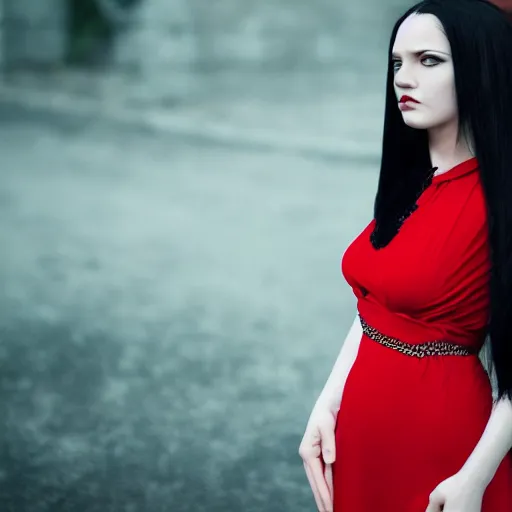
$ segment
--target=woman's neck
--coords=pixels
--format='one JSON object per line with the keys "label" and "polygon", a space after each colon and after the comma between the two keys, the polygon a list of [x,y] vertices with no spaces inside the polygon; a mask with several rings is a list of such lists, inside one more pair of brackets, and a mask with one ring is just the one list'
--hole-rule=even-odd
{"label": "woman's neck", "polygon": [[437,127],[429,131],[429,149],[431,160],[433,167],[437,167],[436,175],[446,172],[460,163],[474,157],[474,153],[468,143],[464,138],[458,141],[458,126],[446,125],[441,127]]}

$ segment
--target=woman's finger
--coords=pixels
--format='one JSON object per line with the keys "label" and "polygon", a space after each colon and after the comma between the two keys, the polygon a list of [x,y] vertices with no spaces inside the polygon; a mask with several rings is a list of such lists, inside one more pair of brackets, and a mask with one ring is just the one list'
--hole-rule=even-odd
{"label": "woman's finger", "polygon": [[324,475],[326,483],[330,494],[331,500],[332,502],[334,497],[333,484],[333,479],[332,464],[326,464],[325,466]]}
{"label": "woman's finger", "polygon": [[321,500],[320,496],[315,479],[314,479],[310,469],[308,465],[308,463],[304,462],[304,466],[309,483],[312,490],[317,507],[320,512],[324,512],[323,504]]}
{"label": "woman's finger", "polygon": [[310,461],[309,466],[312,475],[315,481],[321,501],[325,508],[323,510],[328,512],[333,510],[331,495],[324,476],[324,470],[322,462],[320,458],[317,458]]}

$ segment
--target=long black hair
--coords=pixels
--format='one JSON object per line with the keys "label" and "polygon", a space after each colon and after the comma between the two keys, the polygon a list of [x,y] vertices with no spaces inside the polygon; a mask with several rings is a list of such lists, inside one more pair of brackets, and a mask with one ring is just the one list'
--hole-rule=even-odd
{"label": "long black hair", "polygon": [[473,150],[479,163],[479,170],[487,208],[491,264],[490,287],[490,321],[488,331],[491,349],[491,361],[496,375],[498,399],[506,396],[512,399],[512,25],[502,10],[485,0],[424,0],[410,8],[397,22],[392,32],[389,50],[382,160],[377,193],[374,206],[375,227],[371,237],[375,248],[383,248],[396,234],[404,218],[414,210],[417,199],[432,177],[433,171],[429,151],[427,130],[413,129],[405,124],[398,107],[394,89],[394,73],[391,55],[397,32],[403,21],[413,13],[434,15],[438,18],[451,45],[459,116],[459,137],[470,136]]}

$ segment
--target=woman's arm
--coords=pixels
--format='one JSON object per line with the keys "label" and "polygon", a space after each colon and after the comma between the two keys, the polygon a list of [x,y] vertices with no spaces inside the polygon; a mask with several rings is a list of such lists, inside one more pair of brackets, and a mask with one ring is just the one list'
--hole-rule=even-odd
{"label": "woman's arm", "polygon": [[512,402],[505,397],[495,403],[490,417],[483,435],[462,469],[476,484],[486,486],[489,484],[502,460],[512,448]]}
{"label": "woman's arm", "polygon": [[342,395],[346,380],[357,355],[363,331],[358,314],[357,315],[346,337],[333,368],[321,393],[316,403],[316,406],[326,406],[334,412],[339,410]]}
{"label": "woman's arm", "polygon": [[439,484],[430,495],[428,508],[426,512],[438,512],[442,510],[475,512],[480,511],[485,490],[493,478],[499,466],[512,447],[512,402],[505,396],[495,403],[490,417],[483,435],[462,468],[454,475]]}

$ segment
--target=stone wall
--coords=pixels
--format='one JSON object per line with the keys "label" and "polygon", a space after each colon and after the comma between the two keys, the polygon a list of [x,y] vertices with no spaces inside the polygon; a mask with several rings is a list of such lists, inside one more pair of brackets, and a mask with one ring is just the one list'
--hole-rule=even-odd
{"label": "stone wall", "polygon": [[[385,62],[386,49],[389,32],[399,12],[411,4],[409,0],[141,0],[140,5],[134,9],[129,23],[120,30],[113,49],[108,53],[110,66],[103,74],[108,80],[99,89],[109,91],[108,96],[116,96],[119,89],[140,104],[159,102],[166,106],[208,95],[261,89],[267,85],[274,88],[280,80],[285,91],[297,77],[353,73],[356,77],[381,73]],[[6,21],[2,40],[5,51],[5,59],[10,67],[60,63],[65,52],[66,40],[65,26],[67,0],[0,0],[4,2]]]}
{"label": "stone wall", "polygon": [[67,43],[65,28],[67,11],[66,10],[66,0],[2,0],[1,6],[2,16],[2,63],[8,67],[39,66],[53,66],[60,63],[64,57]]}
{"label": "stone wall", "polygon": [[193,67],[200,70],[245,69],[280,70],[344,65],[348,61],[368,59],[370,49],[378,50],[385,41],[397,13],[412,2],[405,0],[366,0],[360,2],[332,0],[219,0],[145,0],[134,17],[132,28],[121,37],[116,59],[118,64],[144,67],[155,61],[164,68]]}
{"label": "stone wall", "polygon": [[4,41],[3,43],[4,35],[5,22],[4,17],[4,5],[2,1],[0,1],[0,66],[3,70],[4,60]]}
{"label": "stone wall", "polygon": [[246,83],[238,88],[252,87],[251,76],[257,76],[260,81],[263,75],[272,76],[295,73],[343,73],[346,69],[364,73],[374,68],[382,71],[389,32],[398,14],[412,2],[405,0],[365,0],[359,1],[319,0],[159,0],[144,0],[136,12],[131,26],[119,37],[114,54],[114,68],[136,76],[144,77],[144,84],[151,83],[152,92],[178,97],[195,95],[199,91],[212,93],[222,79],[233,75],[247,77]]}

